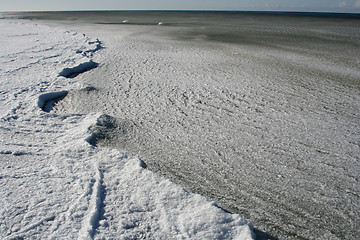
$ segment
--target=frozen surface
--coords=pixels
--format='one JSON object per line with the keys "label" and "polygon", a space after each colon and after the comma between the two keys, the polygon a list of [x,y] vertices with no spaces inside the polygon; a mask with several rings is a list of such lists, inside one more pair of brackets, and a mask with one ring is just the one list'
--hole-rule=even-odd
{"label": "frozen surface", "polygon": [[[70,45],[46,51],[54,58],[39,59],[27,39],[38,39],[33,35],[19,37],[19,45],[3,44],[3,52],[21,45],[21,65],[15,65],[18,58],[2,57],[1,69],[9,69],[15,74],[6,74],[4,88],[1,93],[4,140],[7,144],[3,151],[6,158],[25,159],[53,151],[54,145],[66,149],[59,141],[56,132],[73,148],[77,147],[67,136],[77,132],[75,125],[84,127],[85,136],[75,137],[93,151],[106,151],[101,148],[92,148],[86,143],[118,150],[121,156],[139,156],[150,170],[179,184],[190,192],[195,192],[212,199],[222,207],[250,219],[256,228],[282,239],[357,239],[360,234],[360,187],[359,183],[360,129],[360,71],[359,67],[360,29],[359,19],[305,16],[274,16],[251,14],[240,15],[219,13],[162,13],[83,12],[79,13],[33,13],[29,18],[43,18],[47,24],[56,19],[70,19],[66,28],[86,35],[69,32],[61,35]],[[92,175],[87,174],[90,186],[84,188],[89,200],[88,209],[100,209],[102,205],[96,192],[101,192],[101,186],[111,186],[107,173],[112,170],[89,162]],[[96,222],[97,217],[106,215],[92,210],[84,212],[83,217],[72,217],[81,221],[76,229],[86,237],[100,230],[106,234],[101,221]],[[42,151],[31,142],[24,146],[16,144],[41,123],[41,132],[32,134],[31,139],[45,139],[46,144]],[[51,214],[37,219],[22,227],[20,233],[31,226],[42,227],[56,218]],[[128,227],[128,234],[143,234],[142,226],[135,229]],[[26,70],[43,65],[43,71],[29,72],[30,79],[26,77]],[[71,69],[69,79],[58,75],[65,69]],[[38,38],[55,42],[56,34]],[[72,150],[68,152],[65,159],[78,159]],[[98,65],[94,68],[82,67],[91,60]],[[44,100],[43,109],[51,111],[45,114],[38,106],[39,100]],[[143,217],[141,210],[154,208],[145,207],[133,212]],[[102,152],[90,156],[101,156],[101,161],[107,161]],[[24,209],[15,209],[13,215],[21,214]],[[136,226],[125,219],[124,226]],[[49,158],[57,160],[64,164],[63,158]],[[106,194],[104,199],[110,199],[110,190]],[[78,168],[88,166],[81,161]],[[16,125],[10,124],[23,123],[23,129]],[[48,132],[47,138],[39,137]],[[78,155],[89,154],[85,150]]]}
{"label": "frozen surface", "polygon": [[69,92],[83,91],[87,94],[93,94],[98,89],[81,84],[78,78],[94,71],[101,59],[96,58],[102,47],[100,41],[75,32],[31,24],[13,23],[1,20],[0,25],[0,104],[0,239],[146,239],[253,239],[252,228],[248,221],[238,215],[225,212],[214,203],[199,195],[186,192],[183,188],[144,168],[145,164],[136,157],[131,157],[118,150],[93,146],[89,144],[104,140],[104,129],[112,129],[114,117],[98,112],[82,114],[56,113],[52,106]]}
{"label": "frozen surface", "polygon": [[131,25],[135,20],[127,17],[129,23],[88,26],[80,28],[94,37],[100,36],[106,48],[96,61],[101,63],[90,75],[79,76],[83,82],[82,88],[70,92],[56,107],[56,111],[75,114],[102,111],[112,117],[111,124],[94,127],[97,136],[93,139],[92,144],[124,150],[132,155],[139,155],[150,169],[186,187],[188,191],[200,193],[212,199],[228,210],[239,213],[252,221],[255,227],[282,239],[356,239],[359,235],[360,215],[360,187],[359,183],[360,161],[359,125],[360,113],[359,25],[353,20],[298,18],[293,16],[288,18],[241,19],[240,24],[235,26],[227,21],[217,29],[213,20],[211,27],[172,27],[164,18],[161,26],[143,24]]}

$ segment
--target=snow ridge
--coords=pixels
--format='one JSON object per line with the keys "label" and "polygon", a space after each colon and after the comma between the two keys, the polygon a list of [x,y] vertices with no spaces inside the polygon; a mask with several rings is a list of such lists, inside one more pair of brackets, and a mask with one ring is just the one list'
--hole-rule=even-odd
{"label": "snow ridge", "polygon": [[88,194],[91,194],[91,198],[89,204],[89,210],[86,216],[82,225],[82,227],[79,233],[79,239],[92,239],[94,235],[96,228],[98,227],[101,213],[101,209],[103,204],[104,195],[103,197],[104,190],[103,183],[103,174],[99,168],[98,166],[95,166],[96,171],[95,172],[95,176],[92,180],[91,192]]}
{"label": "snow ridge", "polygon": [[87,56],[93,56],[94,53],[104,48],[103,43],[103,42],[98,39],[96,39],[92,41],[87,42],[90,43],[88,44],[95,46],[91,49],[88,49],[82,52],[82,55]]}
{"label": "snow ridge", "polygon": [[38,227],[46,222],[53,221],[55,218],[55,216],[48,216],[50,217],[46,217],[37,222],[34,223],[24,229],[17,232],[13,235],[8,236],[3,240],[18,239],[23,239],[23,234],[29,231]]}

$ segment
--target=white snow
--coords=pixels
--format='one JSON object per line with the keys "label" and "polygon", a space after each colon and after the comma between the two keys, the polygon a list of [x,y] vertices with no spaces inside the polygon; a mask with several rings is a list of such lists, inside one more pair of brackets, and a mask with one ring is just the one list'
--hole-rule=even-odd
{"label": "white snow", "polygon": [[2,20],[0,24],[0,119],[0,239],[7,239],[75,239],[140,239],[144,238],[155,239],[250,239],[254,237],[251,224],[241,216],[223,211],[213,202],[199,195],[186,192],[183,188],[144,168],[144,163],[136,157],[129,156],[119,150],[97,147],[88,144],[97,134],[91,131],[98,121],[107,115],[100,113],[78,114],[63,114],[55,113],[47,106],[48,112],[42,111],[47,103],[83,87],[77,80],[76,76],[69,78],[73,73],[80,74],[86,71],[96,71],[97,63],[102,64],[97,57],[98,51],[103,48],[103,43],[97,39],[93,39],[73,31],[67,31],[57,28],[25,23]]}

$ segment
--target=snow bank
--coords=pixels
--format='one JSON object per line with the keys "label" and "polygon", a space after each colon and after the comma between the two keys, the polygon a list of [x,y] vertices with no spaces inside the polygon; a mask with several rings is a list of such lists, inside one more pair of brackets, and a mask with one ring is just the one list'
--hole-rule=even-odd
{"label": "snow bank", "polygon": [[[229,214],[221,209],[214,203],[197,194],[190,194],[177,185],[142,168],[142,161],[128,161],[121,170],[114,171],[104,179],[109,183],[108,190],[109,198],[114,204],[119,201],[111,195],[118,191],[122,197],[122,202],[117,209],[113,209],[105,215],[105,219],[111,218],[114,210],[121,217],[116,219],[116,224],[119,228],[121,236],[132,239],[138,238],[163,239],[252,239],[251,227],[246,220],[235,214]],[[105,230],[102,237],[110,236],[115,238],[116,236]],[[107,225],[107,220],[101,222],[100,229]]]}
{"label": "snow bank", "polygon": [[186,239],[253,239],[251,224],[239,215],[225,212],[213,202],[197,194],[191,194],[173,183],[147,170],[141,160],[133,158],[118,150],[94,147],[88,143],[94,135],[94,126],[111,118],[100,113],[88,114],[58,114],[54,112],[45,112],[49,101],[55,101],[69,93],[63,89],[78,89],[79,85],[75,78],[63,78],[74,73],[83,72],[98,65],[95,62],[97,54],[78,54],[83,52],[93,53],[101,48],[100,41],[95,42],[85,36],[75,32],[35,25],[0,21],[0,39],[4,44],[0,51],[1,66],[0,73],[1,90],[0,97],[1,104],[0,111],[0,162],[0,238],[5,239],[25,238],[88,239],[117,238]]}

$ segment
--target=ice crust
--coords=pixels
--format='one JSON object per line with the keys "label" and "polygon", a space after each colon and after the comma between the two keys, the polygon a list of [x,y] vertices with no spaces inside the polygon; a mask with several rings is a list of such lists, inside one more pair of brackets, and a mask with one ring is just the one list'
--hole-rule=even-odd
{"label": "ice crust", "polygon": [[[45,34],[50,28],[36,26],[42,34],[24,31],[2,38],[4,57],[0,59],[3,86],[0,93],[3,141],[1,153],[9,162],[5,167],[6,174],[14,172],[13,181],[34,178],[34,173],[11,169],[13,162],[20,166],[19,159],[26,159],[42,180],[63,172],[71,184],[78,179],[86,180],[65,192],[77,199],[73,207],[68,207],[67,219],[74,219],[75,232],[72,236],[96,237],[99,230],[109,225],[113,232],[121,231],[113,226],[126,226],[128,238],[152,237],[137,221],[127,220],[116,225],[101,220],[105,215],[92,210],[98,208],[111,212],[107,206],[112,206],[123,199],[117,196],[112,199],[108,186],[116,186],[107,180],[114,166],[106,151],[114,151],[115,158],[126,159],[140,158],[150,170],[182,186],[187,190],[209,197],[223,208],[251,219],[259,236],[257,228],[281,239],[357,239],[359,235],[360,207],[359,162],[360,76],[359,62],[360,24],[358,19],[273,15],[209,13],[163,13],[169,17],[151,21],[141,12],[122,17],[123,12],[101,14],[87,13],[59,13],[58,17],[81,20],[61,21],[60,27],[76,31],[63,30],[61,34]],[[61,227],[56,214],[41,215],[30,224],[16,225],[12,231],[23,234],[26,229],[42,228],[54,222]],[[90,60],[100,65],[71,79],[57,75],[65,68],[72,69]],[[46,105],[51,106],[49,114],[38,107],[39,95],[69,91],[62,101],[50,98]],[[22,208],[12,208],[11,213],[19,223],[26,212],[35,213],[31,209],[49,206],[46,201],[39,201]],[[45,153],[49,152],[54,171],[40,171],[50,168],[46,161],[30,161]],[[152,216],[149,211],[154,209],[155,202],[148,208],[134,208],[133,220],[147,210],[145,216]],[[44,13],[44,23],[50,24],[56,13]],[[48,186],[56,186],[63,179],[50,178]],[[96,199],[107,199],[115,204],[98,204]],[[55,146],[60,146],[62,154],[54,156]],[[40,64],[45,68],[35,73],[31,70]],[[104,165],[94,163],[94,159],[101,159]],[[184,19],[197,24],[181,24]],[[19,191],[32,187],[25,184]],[[166,23],[160,27],[155,24],[160,21]],[[127,18],[130,24],[120,23]],[[98,24],[110,21],[116,24]],[[32,133],[31,142],[26,136]],[[25,215],[25,221],[33,216]],[[16,37],[17,45],[11,44]],[[103,229],[104,236],[110,234]],[[46,44],[47,41],[60,44]],[[33,139],[42,144],[32,143]],[[69,176],[77,176],[72,181]]]}
{"label": "ice crust", "polygon": [[[232,27],[223,31],[210,24],[205,27],[172,27],[169,23],[162,26],[117,24],[103,26],[94,30],[92,26],[80,28],[100,37],[106,44],[106,50],[97,55],[104,60],[95,60],[102,64],[84,79],[84,86],[93,86],[95,91],[71,91],[57,106],[58,112],[73,113],[86,113],[100,110],[113,118],[110,129],[100,122],[94,129],[99,134],[93,143],[99,146],[121,149],[141,157],[149,169],[185,187],[188,191],[200,193],[214,200],[222,207],[251,219],[255,227],[282,239],[356,239],[359,234],[360,205],[359,162],[360,74],[358,49],[360,36],[359,25],[347,20],[307,19],[294,17],[261,19],[257,16],[251,19],[245,17],[235,24],[227,22],[217,27]],[[237,34],[231,42],[227,38],[233,26]]]}
{"label": "ice crust", "polygon": [[213,202],[200,195],[186,192],[183,188],[164,178],[144,168],[145,164],[139,159],[115,149],[96,147],[90,144],[97,135],[98,126],[109,126],[110,116],[100,113],[74,114],[64,114],[44,109],[46,105],[70,92],[78,91],[88,95],[97,90],[90,86],[82,86],[77,77],[73,78],[65,78],[75,73],[90,73],[98,61],[97,55],[102,47],[100,41],[75,32],[62,29],[2,20],[0,24],[0,79],[1,83],[0,102],[0,162],[0,239],[7,239],[145,239],[253,239],[252,225],[238,214],[231,214],[221,209]]}

